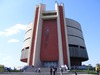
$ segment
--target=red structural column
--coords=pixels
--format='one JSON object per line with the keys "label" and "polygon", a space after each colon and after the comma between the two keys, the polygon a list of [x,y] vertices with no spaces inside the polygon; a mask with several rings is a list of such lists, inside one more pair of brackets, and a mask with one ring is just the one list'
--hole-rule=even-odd
{"label": "red structural column", "polygon": [[61,31],[62,41],[62,48],[63,52],[64,64],[68,64],[67,51],[66,42],[66,38],[64,25],[64,18],[63,7],[61,6],[59,6],[59,10],[60,22]]}
{"label": "red structural column", "polygon": [[31,67],[33,60],[34,48],[35,38],[36,34],[36,30],[38,18],[39,7],[37,7],[35,13],[34,26],[32,37],[32,39],[30,51],[29,64]]}

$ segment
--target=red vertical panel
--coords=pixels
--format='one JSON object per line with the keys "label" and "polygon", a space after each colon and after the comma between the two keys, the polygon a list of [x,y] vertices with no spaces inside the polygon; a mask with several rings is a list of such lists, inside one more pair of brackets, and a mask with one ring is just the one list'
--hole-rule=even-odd
{"label": "red vertical panel", "polygon": [[33,59],[34,47],[35,40],[36,30],[38,17],[39,7],[37,7],[35,13],[36,13],[35,16],[34,27],[33,32],[32,36],[33,34],[32,39],[32,41],[30,51],[30,52],[29,65],[32,65]]}
{"label": "red vertical panel", "polygon": [[61,30],[62,42],[63,55],[64,60],[64,64],[68,64],[67,52],[66,43],[66,38],[64,25],[64,19],[63,15],[64,17],[63,12],[63,7],[61,6],[59,6],[59,11],[60,15],[59,13],[60,17],[60,24]]}
{"label": "red vertical panel", "polygon": [[58,51],[58,41],[57,28],[57,20],[55,19],[49,19],[47,20],[43,20],[42,34],[41,42],[41,46],[40,57],[41,61],[58,61],[59,57],[57,56],[59,56]]}

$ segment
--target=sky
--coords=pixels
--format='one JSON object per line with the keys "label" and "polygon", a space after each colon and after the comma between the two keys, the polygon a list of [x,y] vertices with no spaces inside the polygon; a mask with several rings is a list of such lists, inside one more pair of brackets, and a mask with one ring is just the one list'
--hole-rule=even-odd
{"label": "sky", "polygon": [[89,60],[85,62],[82,63],[86,65],[91,64],[93,66],[94,66],[98,63],[100,63],[100,28],[100,0],[0,0],[0,64],[4,65],[8,67],[18,67],[26,65],[26,64],[20,61],[21,51],[23,44],[24,37],[25,33],[26,26],[31,23],[33,22],[34,12],[34,10],[35,6],[41,3],[46,4],[46,9],[49,10],[54,10],[55,6],[55,1],[56,1],[59,3],[57,4],[64,3],[65,16],[68,18],[74,19],[74,20],[78,21],[81,25],[85,41],[89,58]]}

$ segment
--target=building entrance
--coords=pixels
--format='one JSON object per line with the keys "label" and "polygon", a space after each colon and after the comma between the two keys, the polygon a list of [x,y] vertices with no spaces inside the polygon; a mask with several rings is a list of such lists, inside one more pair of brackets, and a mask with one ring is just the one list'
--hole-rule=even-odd
{"label": "building entrance", "polygon": [[46,61],[44,62],[43,63],[43,67],[51,67],[52,66],[57,67],[58,66],[58,62],[54,61],[49,61],[51,62]]}

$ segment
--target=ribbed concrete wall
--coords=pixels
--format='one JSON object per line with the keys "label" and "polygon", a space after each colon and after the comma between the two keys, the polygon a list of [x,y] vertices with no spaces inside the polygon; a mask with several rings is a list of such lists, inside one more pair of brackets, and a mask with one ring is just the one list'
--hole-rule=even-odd
{"label": "ribbed concrete wall", "polygon": [[67,30],[68,34],[68,40],[69,44],[79,45],[85,47],[85,44],[82,31],[80,24],[74,20],[70,19],[67,18],[66,20],[67,28],[68,32]]}
{"label": "ribbed concrete wall", "polygon": [[26,62],[27,62],[29,52],[30,48],[29,50],[30,46],[31,39],[32,33],[32,23],[28,25],[26,29],[24,41],[23,40],[23,45],[21,53],[21,59],[20,57],[21,61]]}
{"label": "ribbed concrete wall", "polygon": [[71,64],[72,66],[77,65],[81,65],[81,62],[84,61],[88,60],[88,56],[86,48],[84,39],[82,31],[81,26],[77,21],[67,18],[66,17],[66,22],[67,32],[68,40],[70,55]]}
{"label": "ribbed concrete wall", "polygon": [[32,23],[28,25],[26,30],[25,35],[23,46],[23,48],[29,46],[30,46],[31,39],[32,33]]}

